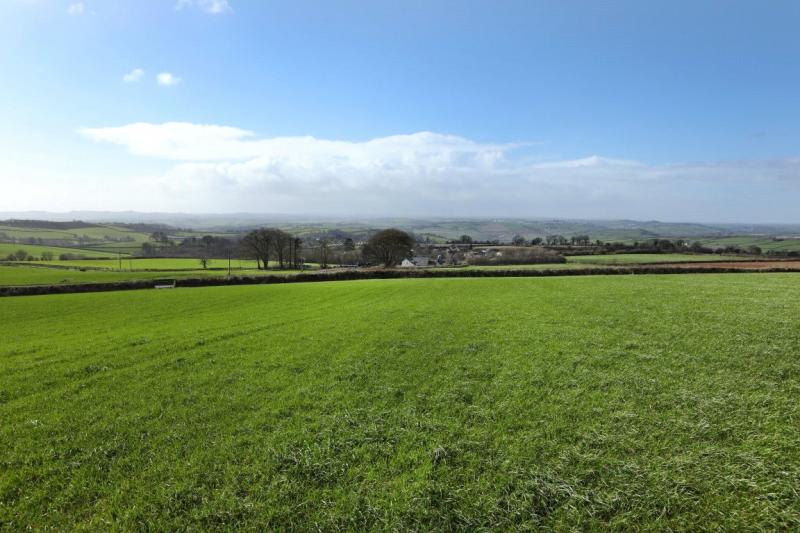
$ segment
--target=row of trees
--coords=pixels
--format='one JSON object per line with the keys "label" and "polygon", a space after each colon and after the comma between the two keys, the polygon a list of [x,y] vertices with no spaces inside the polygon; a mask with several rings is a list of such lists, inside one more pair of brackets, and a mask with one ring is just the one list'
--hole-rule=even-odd
{"label": "row of trees", "polygon": [[316,240],[316,245],[304,249],[302,240],[280,229],[262,228],[250,232],[244,236],[240,242],[240,249],[244,255],[256,259],[258,268],[266,268],[270,261],[278,262],[278,268],[299,268],[306,259],[300,255],[304,252],[313,256],[323,269],[333,262],[340,264],[377,264],[389,267],[399,264],[403,259],[410,257],[416,240],[407,233],[397,229],[389,229],[377,232],[365,244],[359,254],[352,239],[346,238],[334,251],[331,240],[325,235]]}
{"label": "row of trees", "polygon": [[[527,246],[525,245],[538,246],[544,244],[550,246],[564,246],[568,245],[579,246],[587,246],[600,243],[600,240],[593,243],[588,235],[578,235],[567,238],[561,235],[549,235],[544,238],[538,237],[527,240],[521,235],[515,234],[511,240],[511,244],[515,246]],[[505,244],[498,240],[491,240],[481,241],[473,239],[471,236],[465,234],[449,242],[455,244],[462,244],[475,245],[480,244],[494,246]]]}
{"label": "row of trees", "polygon": [[[5,258],[6,261],[35,261],[39,260],[46,261],[52,261],[55,259],[55,255],[52,251],[46,250],[41,252],[39,258],[36,257],[30,254],[24,249],[20,249],[15,252],[7,255]],[[63,261],[68,260],[80,260],[88,258],[84,254],[76,253],[61,253],[58,257],[58,259]]]}
{"label": "row of trees", "polygon": [[346,235],[337,235],[333,232],[310,236],[307,242],[280,229],[274,228],[259,228],[249,232],[237,241],[225,238],[208,235],[199,238],[191,237],[183,239],[179,244],[171,240],[164,231],[156,231],[151,234],[151,242],[143,243],[142,252],[146,257],[163,255],[196,257],[200,259],[234,257],[255,259],[259,269],[267,269],[271,261],[278,268],[300,268],[305,261],[317,262],[323,269],[330,265],[360,265],[367,264],[393,266],[410,256],[416,241],[412,235],[397,229],[390,229],[377,232],[359,250],[353,238]]}
{"label": "row of trees", "polygon": [[302,240],[282,230],[273,228],[261,228],[250,232],[243,237],[239,244],[240,249],[245,256],[256,259],[258,269],[267,269],[270,259],[278,262],[278,267],[282,269],[287,267],[298,268],[302,265],[303,261],[300,255]]}
{"label": "row of trees", "polygon": [[[7,261],[32,261],[37,259],[31,255],[29,255],[27,251],[23,249],[20,249],[15,252],[7,255],[6,258]],[[50,259],[52,259],[52,253],[48,252],[50,256]]]}
{"label": "row of trees", "polygon": [[[573,247],[591,247],[595,250],[589,253],[619,252],[640,253],[666,253],[681,252],[759,255],[763,253],[762,249],[757,245],[741,246],[731,245],[713,248],[696,241],[691,243],[685,239],[667,239],[655,238],[631,243],[615,242],[604,242],[599,239],[592,241],[589,235],[576,235],[569,237],[561,235],[549,235],[543,238],[539,237],[527,240],[520,235],[515,235],[511,241],[512,245],[520,247],[526,246]],[[502,244],[497,241],[477,241],[468,235],[463,235],[451,242],[455,244],[467,244],[471,247],[475,244],[480,244],[496,246]],[[789,256],[793,254],[770,253],[770,255],[785,255]]]}

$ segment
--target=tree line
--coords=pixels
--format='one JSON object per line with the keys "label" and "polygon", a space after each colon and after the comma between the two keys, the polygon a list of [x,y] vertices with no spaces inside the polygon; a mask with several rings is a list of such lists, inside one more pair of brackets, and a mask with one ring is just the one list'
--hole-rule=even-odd
{"label": "tree line", "polygon": [[270,260],[277,262],[280,269],[288,267],[295,268],[301,267],[304,261],[300,255],[302,240],[282,230],[273,228],[262,228],[251,231],[244,236],[239,243],[240,251],[247,257],[256,260],[258,269],[267,269]]}

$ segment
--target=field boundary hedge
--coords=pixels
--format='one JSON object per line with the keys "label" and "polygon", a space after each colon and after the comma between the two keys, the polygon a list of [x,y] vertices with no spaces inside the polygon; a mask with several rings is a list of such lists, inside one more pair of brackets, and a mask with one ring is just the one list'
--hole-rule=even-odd
{"label": "field boundary hedge", "polygon": [[[685,267],[681,268],[659,267],[638,267],[629,267],[540,270],[527,269],[493,270],[355,270],[277,275],[234,277],[176,279],[176,287],[207,287],[214,286],[343,281],[379,279],[430,278],[482,278],[505,277],[539,277],[605,275],[697,274],[710,273],[775,273],[800,272],[800,268],[745,269],[730,267]],[[0,296],[17,296],[153,289],[155,280],[132,280],[127,281],[100,283],[0,287]]]}

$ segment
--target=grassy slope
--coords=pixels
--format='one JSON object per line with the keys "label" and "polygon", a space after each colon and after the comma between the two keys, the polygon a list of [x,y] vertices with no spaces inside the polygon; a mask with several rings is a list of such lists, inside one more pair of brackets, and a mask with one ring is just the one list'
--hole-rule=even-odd
{"label": "grassy slope", "polygon": [[[166,270],[197,269],[201,268],[200,260],[193,258],[128,258],[122,257],[122,270],[138,270],[151,269]],[[51,262],[39,262],[39,264],[48,264],[66,266],[113,269],[118,271],[120,263],[117,258],[104,260],[55,260]],[[236,259],[231,261],[232,269],[255,269],[256,265],[255,260],[240,260]],[[212,259],[208,261],[208,268],[227,269],[229,262],[225,259]]]}
{"label": "grassy slope", "polygon": [[711,262],[745,260],[759,259],[758,258],[742,256],[729,256],[714,254],[609,254],[607,255],[594,255],[572,256],[567,257],[568,262],[573,263],[602,264],[640,264],[655,263],[678,262]]}
{"label": "grassy slope", "polygon": [[77,243],[78,239],[82,237],[87,237],[95,239],[105,239],[109,238],[114,239],[131,238],[140,243],[149,241],[149,234],[134,231],[116,226],[99,224],[95,226],[88,227],[65,229],[30,228],[0,225],[0,233],[4,233],[10,237],[19,239],[32,238],[73,240]]}
{"label": "grassy slope", "polygon": [[463,267],[437,267],[437,270],[570,270],[588,268],[595,266],[591,264],[575,263],[545,263],[543,264],[500,265],[471,265]]}
{"label": "grassy slope", "polygon": [[[183,270],[173,271],[169,270],[147,271],[118,271],[62,269],[23,265],[17,266],[0,266],[0,286],[44,285],[63,284],[97,283],[149,279],[172,278],[203,278],[227,276],[227,270]],[[233,270],[233,276],[288,275],[298,273],[298,270],[268,271],[252,269]]]}
{"label": "grassy slope", "polygon": [[[211,277],[227,275],[227,260],[209,260],[209,269],[201,270],[199,260],[186,258],[123,258],[121,272],[118,259],[107,259],[38,261],[30,265],[0,266],[0,286],[105,282],[170,277],[180,278],[193,277]],[[663,254],[618,254],[612,255],[574,256],[568,258],[569,262],[561,264],[505,265],[481,265],[461,267],[437,267],[438,270],[570,270],[602,266],[627,265],[661,262],[728,261],[742,258],[734,256]],[[256,270],[254,260],[234,260],[232,264],[233,274],[237,276],[264,275],[264,271]],[[86,268],[86,272],[56,268],[48,269],[47,266]],[[269,271],[268,274],[285,274],[297,271]],[[277,263],[271,261],[271,266],[276,267]]]}
{"label": "grassy slope", "polygon": [[799,414],[800,277],[790,274],[506,279],[394,280],[8,298],[0,306],[0,421],[0,523],[8,527],[107,528],[202,529],[248,525],[257,528],[545,528],[770,529],[799,527],[800,437],[795,424]]}
{"label": "grassy slope", "polygon": [[779,251],[796,251],[800,250],[800,239],[786,239],[782,241],[775,241],[768,237],[754,236],[736,236],[732,237],[724,237],[709,239],[699,239],[703,245],[713,247],[738,246],[744,248],[752,245],[759,246],[764,251],[770,250]]}
{"label": "grassy slope", "polygon": [[41,228],[24,228],[0,225],[0,234],[4,234],[9,237],[15,239],[37,238],[48,239],[59,239],[70,240],[76,238],[76,234],[68,230],[51,229]]}
{"label": "grassy slope", "polygon": [[63,253],[68,253],[90,257],[104,258],[105,257],[114,257],[114,253],[83,249],[48,246],[35,245],[20,243],[0,243],[0,259],[3,259],[10,254],[15,253],[19,250],[24,250],[29,254],[40,259],[42,253],[48,251],[54,254],[56,258]]}

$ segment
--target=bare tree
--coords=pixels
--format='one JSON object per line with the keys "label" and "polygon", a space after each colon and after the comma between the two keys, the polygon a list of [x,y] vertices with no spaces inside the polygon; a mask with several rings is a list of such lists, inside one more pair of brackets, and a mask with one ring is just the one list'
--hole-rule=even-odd
{"label": "bare tree", "polygon": [[296,266],[299,261],[299,248],[302,241],[282,230],[274,228],[261,228],[250,232],[243,237],[240,242],[240,248],[245,255],[256,259],[259,270],[263,261],[263,268],[267,269],[271,259],[278,263],[278,268],[282,269],[292,265]]}
{"label": "bare tree", "polygon": [[278,261],[280,270],[284,268],[286,260],[291,256],[290,246],[293,239],[291,235],[279,229],[270,230],[273,241],[273,247],[277,261]]}
{"label": "bare tree", "polygon": [[257,263],[257,269],[262,269],[262,261],[263,263],[263,269],[267,269],[272,245],[272,236],[269,230],[262,228],[250,232],[244,236],[240,242],[240,246],[244,255],[248,257],[256,259]]}
{"label": "bare tree", "polygon": [[410,254],[415,242],[411,235],[398,229],[391,228],[379,232],[372,236],[364,247],[363,252],[365,259],[369,262],[377,263],[389,267],[395,266]]}
{"label": "bare tree", "polygon": [[293,243],[293,256],[292,254],[293,266],[296,268],[300,268],[302,265],[300,254],[300,250],[302,245],[302,240],[298,237],[294,237],[292,241]]}
{"label": "bare tree", "polygon": [[320,268],[327,268],[328,266],[330,247],[330,239],[326,236],[324,236],[319,239],[319,254]]}

